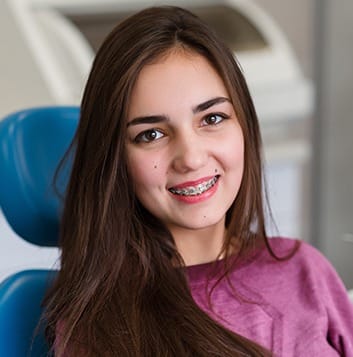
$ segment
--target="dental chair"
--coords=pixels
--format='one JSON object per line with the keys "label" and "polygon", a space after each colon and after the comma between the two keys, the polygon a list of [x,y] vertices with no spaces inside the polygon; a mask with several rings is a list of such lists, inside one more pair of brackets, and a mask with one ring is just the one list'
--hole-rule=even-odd
{"label": "dental chair", "polygon": [[[79,115],[79,107],[46,107],[44,108],[34,108],[17,112],[6,117],[0,121],[0,206],[7,221],[18,236],[33,244],[46,247],[55,247],[58,243],[59,220],[62,200],[70,170],[70,159],[63,167],[54,181],[56,169],[71,142],[77,127]],[[42,312],[41,303],[47,289],[57,273],[53,270],[32,269],[18,272],[8,277],[0,283],[0,357],[32,357],[47,356],[48,348],[44,336],[43,327],[37,330],[37,326]]]}

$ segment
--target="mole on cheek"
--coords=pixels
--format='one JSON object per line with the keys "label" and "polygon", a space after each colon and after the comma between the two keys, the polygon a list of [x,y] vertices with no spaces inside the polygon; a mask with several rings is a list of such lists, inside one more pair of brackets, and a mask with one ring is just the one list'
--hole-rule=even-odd
{"label": "mole on cheek", "polygon": [[215,169],[215,173],[219,172],[217,171],[219,170]]}
{"label": "mole on cheek", "polygon": [[154,165],[154,169],[157,169],[157,165]]}

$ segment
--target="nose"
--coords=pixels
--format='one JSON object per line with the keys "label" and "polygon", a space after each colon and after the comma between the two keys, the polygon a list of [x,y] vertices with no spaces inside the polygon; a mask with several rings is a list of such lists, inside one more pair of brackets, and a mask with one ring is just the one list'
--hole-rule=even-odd
{"label": "nose", "polygon": [[206,165],[208,156],[208,152],[206,146],[203,142],[201,138],[190,135],[177,139],[173,148],[173,168],[177,171],[183,173],[190,171],[194,171],[199,169]]}

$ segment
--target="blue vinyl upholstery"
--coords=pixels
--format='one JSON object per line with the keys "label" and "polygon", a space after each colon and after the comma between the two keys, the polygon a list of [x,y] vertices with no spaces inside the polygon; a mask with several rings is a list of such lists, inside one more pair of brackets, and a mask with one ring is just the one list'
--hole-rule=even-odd
{"label": "blue vinyl upholstery", "polygon": [[[69,175],[71,162],[70,158],[63,167],[56,179],[56,186],[53,185],[56,168],[66,152],[71,142],[77,127],[79,116],[79,107],[46,107],[42,108],[34,108],[13,113],[0,121],[0,205],[4,215],[13,230],[21,237],[31,243],[42,246],[58,246],[58,232],[62,200]],[[41,305],[45,292],[57,272],[48,270],[26,270],[12,275],[0,283],[0,357],[35,357],[47,355],[47,348],[43,332],[35,333],[38,322],[42,312]]]}
{"label": "blue vinyl upholstery", "polygon": [[[58,220],[60,205],[60,198],[54,190],[53,180],[56,168],[71,142],[78,123],[79,109],[75,107],[47,107],[29,109],[14,113],[0,121],[0,204],[4,214],[11,227],[19,236],[32,243],[43,246],[57,246]],[[59,192],[63,193],[67,176],[64,169],[62,174],[58,176],[57,184]]]}
{"label": "blue vinyl upholstery", "polygon": [[33,334],[36,330],[41,314],[41,302],[48,286],[55,275],[55,271],[43,270],[28,270],[14,274],[1,283],[0,288],[0,356],[8,357],[33,356],[33,357],[46,356],[48,348],[44,336],[43,329],[37,334]]}

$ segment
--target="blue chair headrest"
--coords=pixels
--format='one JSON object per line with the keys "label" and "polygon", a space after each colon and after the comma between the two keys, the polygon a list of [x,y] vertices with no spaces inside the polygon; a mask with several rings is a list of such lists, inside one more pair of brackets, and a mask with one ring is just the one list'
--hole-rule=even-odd
{"label": "blue chair headrest", "polygon": [[55,186],[54,181],[55,173],[72,140],[78,125],[79,107],[45,107],[24,110],[11,114],[0,121],[0,206],[8,222],[15,232],[24,239],[34,244],[45,246],[57,246],[58,242],[59,223],[63,197],[57,193],[64,194],[70,171],[70,161],[65,165],[59,173]]}

